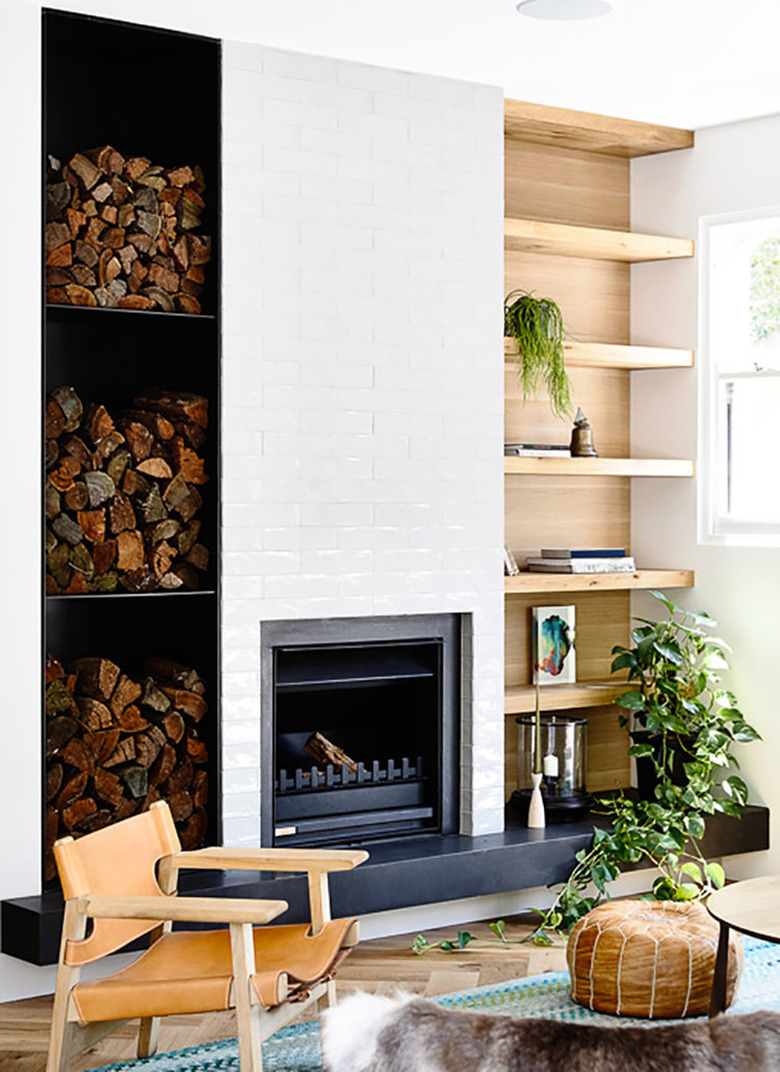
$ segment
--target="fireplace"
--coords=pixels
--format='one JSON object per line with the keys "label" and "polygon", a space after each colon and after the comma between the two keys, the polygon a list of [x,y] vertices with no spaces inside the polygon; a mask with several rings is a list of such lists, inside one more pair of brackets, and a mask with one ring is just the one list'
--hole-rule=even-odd
{"label": "fireplace", "polygon": [[[456,614],[408,617],[267,622],[261,625],[261,676],[263,755],[272,759],[263,770],[263,842],[282,845],[352,844],[458,830],[460,707],[460,619]],[[311,755],[312,737],[321,745]]]}

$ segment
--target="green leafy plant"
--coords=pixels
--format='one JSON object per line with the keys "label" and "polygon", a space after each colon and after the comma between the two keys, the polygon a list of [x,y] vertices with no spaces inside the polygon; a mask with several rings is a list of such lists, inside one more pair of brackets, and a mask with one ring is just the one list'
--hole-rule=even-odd
{"label": "green leafy plant", "polygon": [[523,388],[524,401],[534,396],[542,383],[546,386],[552,411],[558,417],[567,418],[572,410],[570,381],[565,369],[563,344],[565,333],[562,314],[556,302],[549,298],[538,298],[529,292],[514,289],[504,299],[504,333],[515,340],[519,373]]}
{"label": "green leafy plant", "polygon": [[458,931],[455,940],[444,940],[434,943],[429,942],[424,935],[419,934],[415,937],[411,949],[415,954],[420,955],[432,949],[439,948],[445,952],[458,952],[466,948],[469,943],[475,940],[491,942],[496,942],[507,945],[512,944],[519,944],[529,939],[511,939],[506,937],[505,930],[506,925],[504,920],[496,920],[488,925],[490,930],[496,937],[490,938],[486,936],[481,938],[467,931]]}
{"label": "green leafy plant", "polygon": [[[632,647],[613,647],[612,672],[628,671],[629,689],[615,701],[626,713],[618,721],[625,726],[631,716],[650,733],[651,739],[631,746],[628,754],[651,760],[657,777],[652,800],[637,800],[623,792],[598,800],[596,814],[608,825],[595,828],[592,847],[577,854],[575,867],[549,910],[540,911],[541,923],[535,940],[549,941],[546,931],[568,932],[577,920],[608,895],[607,884],[619,876],[622,865],[643,863],[660,871],[650,894],[653,899],[681,901],[698,899],[723,885],[725,876],[721,865],[706,860],[700,848],[706,816],[719,812],[740,818],[739,805],[747,803],[748,788],[739,776],[727,772],[740,767],[731,747],[759,739],[757,732],[747,723],[732,692],[722,687],[720,672],[728,668],[726,642],[710,634],[716,624],[706,613],[683,610],[661,592],[650,593],[664,605],[668,617],[659,621],[640,617],[631,633]],[[676,777],[675,758],[681,759],[682,778]]]}
{"label": "green leafy plant", "polygon": [[[637,617],[638,626],[631,631],[632,647],[615,646],[612,672],[628,669],[628,680],[635,685],[615,701],[650,735],[648,740],[632,745],[628,754],[652,761],[656,774],[655,799],[670,806],[680,804],[709,815],[718,810],[739,818],[739,805],[747,802],[747,786],[735,773],[721,778],[719,772],[740,767],[732,751],[733,744],[753,742],[758,736],[739,710],[734,694],[722,686],[721,671],[728,668],[728,644],[710,633],[716,624],[706,613],[685,611],[659,592],[650,593],[665,606],[669,616],[660,622]],[[681,785],[675,784],[673,767],[676,757],[681,758],[684,774]],[[630,720],[627,713],[620,720],[622,726]],[[713,795],[716,789],[724,795]]]}
{"label": "green leafy plant", "polygon": [[706,613],[685,611],[659,592],[650,593],[665,606],[667,617],[659,621],[640,617],[631,633],[631,647],[613,647],[612,672],[628,671],[628,690],[615,701],[626,712],[619,720],[625,726],[631,717],[650,734],[650,739],[630,746],[629,754],[654,764],[656,782],[651,799],[640,799],[623,791],[597,799],[594,814],[597,821],[591,845],[576,854],[575,865],[549,909],[532,909],[541,919],[530,939],[537,944],[551,945],[551,934],[566,935],[579,919],[609,895],[608,887],[626,866],[641,864],[658,870],[649,898],[660,900],[687,901],[701,898],[723,885],[726,877],[720,864],[706,861],[699,844],[705,833],[706,816],[720,812],[739,818],[739,806],[747,802],[747,785],[732,771],[739,768],[732,746],[761,739],[744,717],[732,692],[722,686],[721,671],[728,668],[726,643],[711,634],[716,624]]}

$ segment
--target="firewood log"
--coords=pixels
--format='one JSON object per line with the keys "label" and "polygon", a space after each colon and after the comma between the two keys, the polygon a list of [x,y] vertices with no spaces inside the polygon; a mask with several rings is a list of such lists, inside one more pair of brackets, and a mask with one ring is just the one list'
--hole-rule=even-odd
{"label": "firewood log", "polygon": [[[95,757],[96,764],[102,766],[111,766],[122,760],[116,758],[118,753],[121,757],[128,751],[124,746],[124,741],[120,741],[121,734],[119,728],[109,728],[111,729],[97,731],[89,734],[83,739]],[[133,744],[132,738],[127,738],[131,748]]]}
{"label": "firewood log", "polygon": [[77,686],[81,694],[104,701],[109,701],[121,670],[116,664],[107,659],[98,657],[85,657],[71,662],[70,669],[77,674]]}
{"label": "firewood log", "polygon": [[189,788],[192,783],[194,775],[194,768],[190,759],[186,754],[179,762],[172,773],[168,776],[166,790],[169,795],[175,792]]}
{"label": "firewood log", "polygon": [[148,772],[146,767],[138,764],[131,764],[121,768],[120,777],[131,797],[138,799],[146,796],[148,789]]}
{"label": "firewood log", "polygon": [[137,408],[160,412],[171,418],[182,418],[191,420],[205,429],[208,424],[208,400],[202,396],[186,392],[172,392],[160,389],[156,389],[144,393],[136,398],[134,404]]}
{"label": "firewood log", "polygon": [[115,807],[119,802],[123,794],[123,789],[121,781],[117,775],[101,767],[95,770],[94,781],[95,791],[98,798],[110,804]]}
{"label": "firewood log", "polygon": [[68,832],[73,833],[74,828],[84,823],[87,818],[97,812],[97,806],[92,798],[82,798],[65,808],[60,814],[65,827]]}
{"label": "firewood log", "polygon": [[151,767],[149,776],[151,784],[158,786],[162,785],[169,777],[175,768],[177,763],[177,753],[171,744],[165,744],[162,749],[155,762]]}
{"label": "firewood log", "polygon": [[117,568],[121,571],[133,571],[141,568],[145,560],[143,540],[141,533],[135,530],[121,532],[116,536],[117,550]]}
{"label": "firewood log", "polygon": [[47,802],[51,802],[57,794],[64,780],[64,770],[62,764],[58,762],[53,761],[48,763],[46,777],[46,798]]}
{"label": "firewood log", "polygon": [[313,758],[320,765],[324,766],[331,765],[339,767],[345,764],[351,772],[357,772],[357,764],[341,748],[330,741],[319,732],[315,732],[309,737],[304,746],[304,751]]}
{"label": "firewood log", "polygon": [[46,752],[49,758],[62,750],[78,731],[78,725],[74,719],[64,715],[60,715],[50,719],[47,724]]}
{"label": "firewood log", "polygon": [[168,802],[174,821],[180,822],[190,817],[193,811],[193,803],[192,798],[188,792],[184,791],[172,793],[167,797]]}
{"label": "firewood log", "polygon": [[83,535],[83,531],[80,525],[73,521],[67,514],[61,513],[56,517],[52,523],[52,530],[58,537],[72,546],[74,546],[81,542]]}
{"label": "firewood log", "polygon": [[90,731],[95,731],[111,727],[113,722],[112,712],[104,703],[89,696],[81,696],[76,701],[79,713],[79,721]]}
{"label": "firewood log", "polygon": [[200,770],[195,773],[192,786],[192,794],[194,806],[199,809],[203,809],[207,803],[208,797],[208,774],[205,770]]}
{"label": "firewood log", "polygon": [[71,804],[82,796],[86,787],[88,778],[86,773],[80,772],[66,782],[63,787],[58,796],[54,807],[59,811]]}
{"label": "firewood log", "polygon": [[173,686],[161,684],[160,688],[170,700],[174,707],[198,723],[208,710],[208,706],[203,697],[195,692]]}
{"label": "firewood log", "polygon": [[124,473],[122,480],[122,491],[127,495],[133,497],[143,494],[148,494],[151,489],[149,481],[136,471],[128,468]]}
{"label": "firewood log", "polygon": [[126,732],[139,732],[148,728],[150,724],[147,720],[142,717],[139,709],[135,704],[131,704],[115,714],[116,720],[121,729]]}
{"label": "firewood log", "polygon": [[109,756],[102,761],[102,766],[109,768],[116,766],[123,763],[127,763],[135,759],[135,738],[128,736],[123,738]]}
{"label": "firewood log", "polygon": [[205,764],[208,760],[208,751],[205,743],[197,738],[193,733],[187,738],[187,753],[194,764]]}
{"label": "firewood log", "polygon": [[[154,478],[158,480],[169,480],[173,478],[173,473],[168,463],[162,457],[150,457],[138,464],[137,471]],[[197,460],[203,465],[202,459]]]}
{"label": "firewood log", "polygon": [[89,504],[89,495],[86,485],[81,481],[77,481],[65,492],[64,499],[66,507],[72,512],[77,515],[86,509]]}
{"label": "firewood log", "polygon": [[188,851],[202,844],[206,834],[208,822],[205,810],[201,808],[196,808],[180,832],[180,838],[183,849]]}
{"label": "firewood log", "polygon": [[48,473],[47,479],[58,491],[65,492],[69,490],[73,485],[74,479],[81,471],[81,465],[77,460],[71,456],[66,456],[61,459],[55,469]]}
{"label": "firewood log", "polygon": [[99,544],[104,542],[106,533],[106,521],[105,510],[100,510],[80,511],[77,513],[78,523],[85,539],[94,544]]}
{"label": "firewood log", "polygon": [[95,773],[95,761],[93,753],[81,737],[73,737],[68,742],[58,753],[60,759],[65,763],[91,776]]}
{"label": "firewood log", "polygon": [[116,492],[109,508],[110,528],[112,534],[115,538],[125,531],[134,531],[136,524],[136,518],[130,498],[122,492]]}
{"label": "firewood log", "polygon": [[172,711],[164,716],[162,724],[166,735],[174,744],[178,744],[183,738],[185,731],[185,724],[181,715],[176,711]]}
{"label": "firewood log", "polygon": [[71,456],[77,459],[84,470],[91,470],[93,467],[93,458],[88,446],[80,436],[67,434],[62,436],[58,445]]}

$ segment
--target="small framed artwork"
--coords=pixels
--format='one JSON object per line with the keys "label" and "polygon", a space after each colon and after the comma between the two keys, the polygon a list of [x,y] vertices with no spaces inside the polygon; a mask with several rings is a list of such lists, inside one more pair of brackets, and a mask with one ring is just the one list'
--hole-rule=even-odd
{"label": "small framed artwork", "polygon": [[543,685],[562,683],[574,683],[576,678],[575,627],[575,605],[545,606],[532,608],[533,620],[533,644],[532,655],[534,671],[533,683]]}

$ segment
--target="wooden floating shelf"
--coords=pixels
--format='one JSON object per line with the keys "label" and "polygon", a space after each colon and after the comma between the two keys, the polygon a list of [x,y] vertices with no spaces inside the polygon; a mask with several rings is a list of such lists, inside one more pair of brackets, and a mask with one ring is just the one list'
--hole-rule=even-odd
{"label": "wooden floating shelf", "polygon": [[560,457],[504,456],[504,470],[506,475],[563,476],[655,477],[687,478],[694,476],[695,466],[693,460],[683,459]]}
{"label": "wooden floating shelf", "polygon": [[[693,366],[694,355],[692,350],[660,347],[590,343],[570,341],[564,343],[565,363],[567,368],[590,368],[635,370],[675,368],[688,368]],[[504,339],[505,361],[513,365],[517,357],[514,340]]]}
{"label": "wooden floating shelf", "polygon": [[[540,710],[545,711],[569,710],[592,707],[597,707],[611,704],[629,688],[626,682],[612,681],[601,681],[597,682],[578,682],[574,684],[551,685],[540,688]],[[535,713],[536,691],[533,685],[508,687],[505,692],[505,715],[511,715]]]}
{"label": "wooden floating shelf", "polygon": [[561,224],[538,220],[505,218],[504,223],[505,245],[506,250],[548,254],[579,258],[633,263],[692,257],[694,253],[693,240],[674,237],[639,234],[614,230]]}
{"label": "wooden floating shelf", "polygon": [[659,589],[695,586],[694,570],[647,570],[641,569],[632,572],[568,574],[558,573],[523,572],[514,576],[505,577],[505,595],[524,595],[563,592],[611,591],[633,589]]}
{"label": "wooden floating shelf", "polygon": [[507,99],[504,103],[504,128],[506,137],[548,146],[587,151],[599,154],[626,158],[630,158],[694,147],[694,131],[614,118],[584,112],[550,107],[528,102]]}

